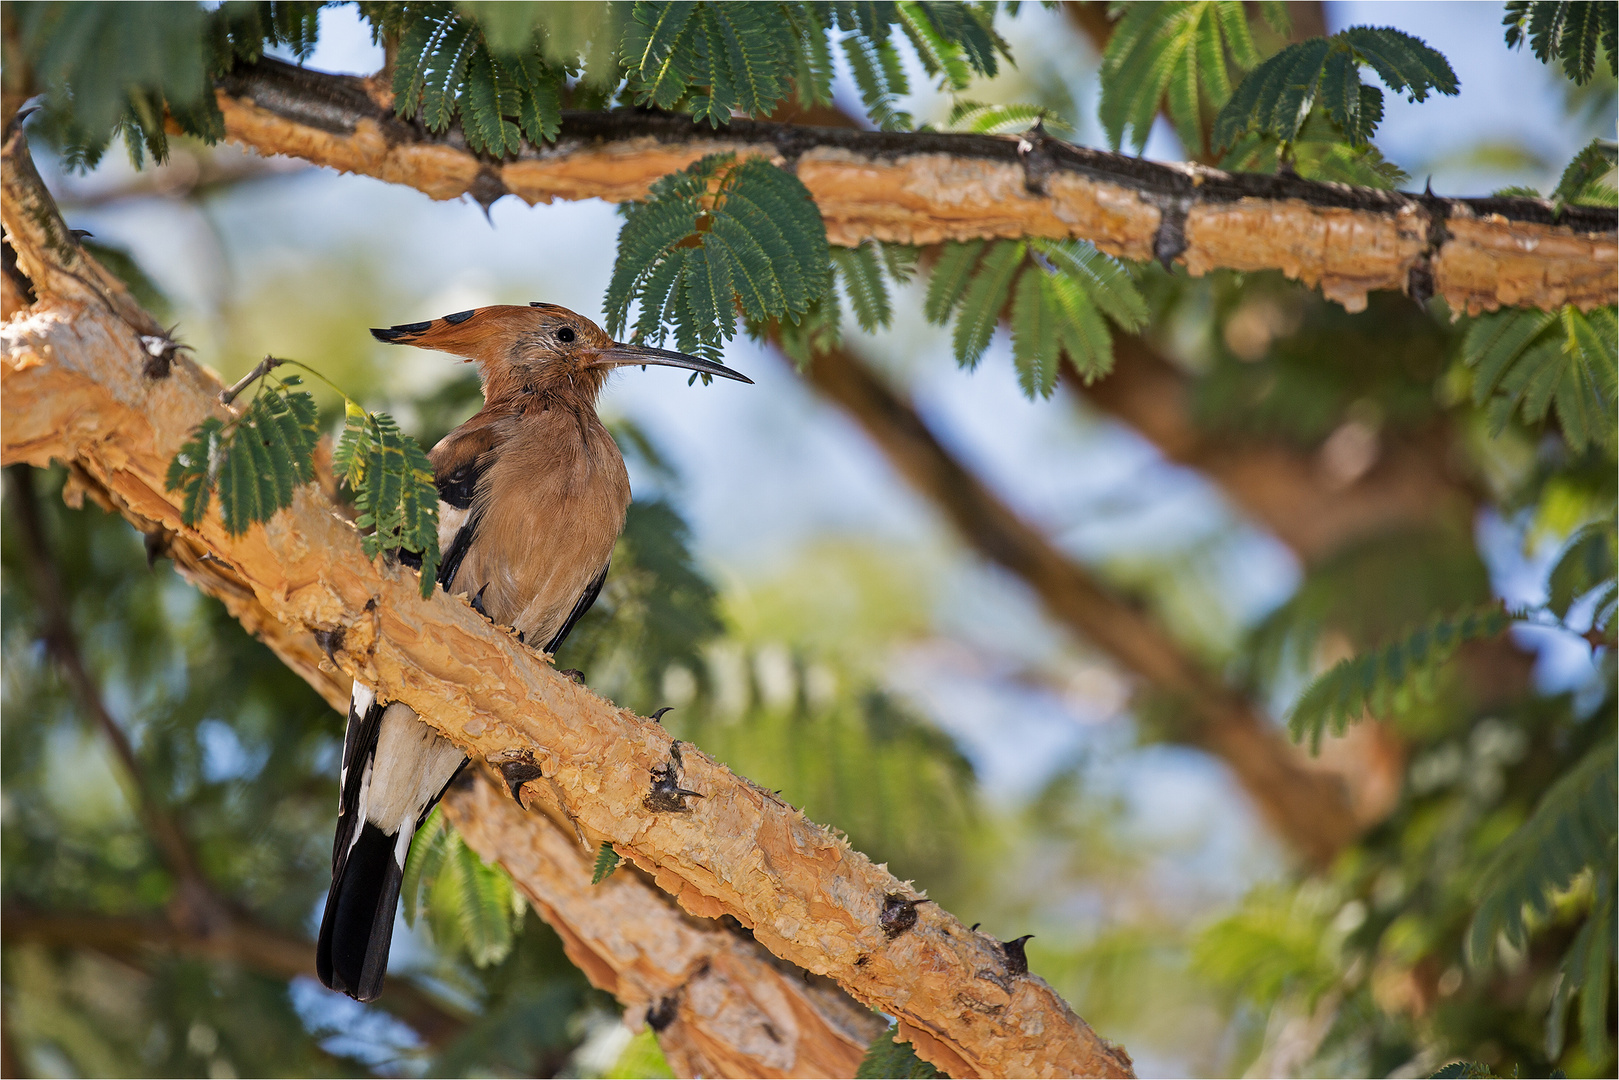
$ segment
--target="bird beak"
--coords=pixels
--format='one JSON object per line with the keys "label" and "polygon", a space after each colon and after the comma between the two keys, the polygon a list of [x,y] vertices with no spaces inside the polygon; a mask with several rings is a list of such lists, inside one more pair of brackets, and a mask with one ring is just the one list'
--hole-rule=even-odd
{"label": "bird beak", "polygon": [[597,364],[604,367],[657,365],[690,369],[703,374],[731,379],[749,384],[753,381],[740,373],[723,365],[673,351],[636,345],[614,343],[598,354]]}

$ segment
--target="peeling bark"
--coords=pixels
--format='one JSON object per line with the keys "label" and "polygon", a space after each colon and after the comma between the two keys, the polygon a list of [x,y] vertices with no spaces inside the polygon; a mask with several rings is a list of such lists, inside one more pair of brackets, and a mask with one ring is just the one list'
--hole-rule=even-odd
{"label": "peeling bark", "polygon": [[1277,176],[1227,173],[1201,165],[1162,164],[1077,146],[1033,134],[1021,138],[960,134],[871,132],[738,120],[715,131],[678,116],[627,110],[604,113],[567,112],[557,142],[504,161],[474,155],[456,129],[437,136],[393,116],[389,94],[373,80],[322,74],[267,60],[220,78],[217,91],[229,138],[264,154],[286,154],[338,169],[412,186],[439,200],[471,195],[485,205],[508,193],[532,203],[589,198],[623,201],[642,197],[653,181],[716,151],[765,156],[795,170],[817,201],[833,244],[854,245],[866,238],[920,244],[985,237],[1076,237],[1124,259],[1179,261],[1195,276],[1220,268],[1246,271],[1278,269],[1356,312],[1372,290],[1429,291],[1471,314],[1508,304],[1553,309],[1571,301],[1584,309],[1612,303],[1619,286],[1615,211],[1574,206],[1557,215],[1550,203],[1531,199],[1442,199]]}
{"label": "peeling bark", "polygon": [[[297,634],[326,635],[336,667],[410,706],[472,756],[507,761],[518,755],[537,764],[557,805],[591,846],[610,842],[692,915],[734,918],[774,955],[840,984],[854,999],[895,1016],[921,1056],[957,1076],[1130,1076],[1129,1055],[1098,1037],[1037,975],[1006,976],[1000,945],[931,904],[920,909],[916,926],[890,941],[879,922],[885,896],[913,890],[764,788],[753,785],[689,746],[677,746],[661,726],[614,706],[554,671],[539,655],[489,624],[458,596],[420,600],[414,571],[363,556],[358,533],[315,485],[305,486],[271,522],[232,538],[214,512],[195,531],[181,525],[179,506],[162,485],[168,462],[190,430],[206,416],[224,416],[217,378],[179,354],[154,373],[138,319],[125,314],[121,286],[106,284],[57,219],[17,137],[4,153],[3,223],[23,272],[34,282],[41,300],[0,328],[0,462],[68,462],[136,517],[203,550],[202,562],[221,561],[269,617]],[[674,766],[681,787],[704,794],[679,812],[648,809],[655,776]]]}
{"label": "peeling bark", "polygon": [[868,1045],[885,1027],[875,1014],[859,1006],[832,983],[778,962],[755,942],[715,920],[686,916],[627,862],[605,881],[592,886],[593,855],[579,844],[547,785],[534,784],[525,796],[532,811],[537,803],[545,812],[523,813],[496,782],[481,774],[473,782],[455,787],[443,801],[447,814],[471,848],[505,868],[547,922],[558,929],[569,957],[593,983],[623,1003],[628,1022],[653,1026],[674,1070],[682,1076],[833,1077],[854,1075]]}

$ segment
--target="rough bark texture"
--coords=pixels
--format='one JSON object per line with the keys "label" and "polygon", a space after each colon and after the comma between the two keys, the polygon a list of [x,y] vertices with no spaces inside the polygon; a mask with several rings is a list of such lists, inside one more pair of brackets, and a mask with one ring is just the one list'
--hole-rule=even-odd
{"label": "rough bark texture", "polygon": [[613,994],[625,1006],[627,1018],[654,1026],[674,1070],[682,1076],[852,1077],[869,1045],[885,1028],[878,1016],[856,1004],[833,983],[777,961],[739,928],[730,931],[720,920],[685,915],[627,861],[606,881],[592,886],[593,852],[581,846],[550,790],[534,784],[527,797],[531,811],[538,804],[545,812],[523,812],[488,776],[481,774],[446,795],[445,810],[467,843],[483,857],[500,861],[543,917],[560,932],[569,957],[595,985]]}
{"label": "rough bark texture", "polygon": [[1176,736],[1219,757],[1231,767],[1272,826],[1311,862],[1322,866],[1358,836],[1364,825],[1343,779],[1311,766],[1253,704],[1202,667],[1144,613],[1118,597],[1009,508],[942,446],[911,406],[844,350],[820,353],[808,371],[814,386],[857,421],[911,486],[927,497],[978,551],[1027,582],[1051,616],[1112,657],[1123,668],[1181,702],[1179,712],[1191,721]]}
{"label": "rough bark texture", "polygon": [[[4,224],[21,270],[34,284],[40,301],[0,329],[1,460],[39,465],[68,461],[140,521],[181,536],[227,566],[271,619],[299,633],[322,634],[337,667],[412,707],[475,757],[538,768],[551,798],[591,847],[609,841],[690,913],[709,918],[731,915],[774,955],[836,981],[857,1000],[895,1016],[920,1055],[955,1076],[1129,1075],[1129,1056],[1100,1038],[1038,976],[1009,974],[1000,945],[930,904],[918,908],[915,926],[889,939],[878,919],[887,898],[917,893],[776,796],[740,778],[691,747],[675,745],[661,726],[614,706],[552,670],[541,657],[490,625],[460,597],[419,598],[414,572],[363,557],[358,534],[316,486],[305,486],[271,522],[232,538],[214,513],[194,531],[181,525],[178,505],[162,484],[168,462],[189,431],[206,416],[225,416],[215,376],[178,355],[156,370],[142,334],[149,321],[66,233],[32,171],[21,137],[8,141],[4,161]],[[658,797],[653,776],[670,773],[702,798]]]}
{"label": "rough bark texture", "polygon": [[1280,270],[1356,311],[1372,289],[1442,295],[1454,309],[1475,312],[1508,305],[1554,308],[1570,301],[1584,308],[1612,303],[1619,284],[1615,212],[1571,207],[1558,217],[1549,203],[1528,199],[1441,199],[1276,176],[1230,174],[1200,165],[1169,165],[1080,147],[1036,135],[1019,138],[959,134],[866,132],[738,120],[716,131],[677,116],[639,112],[567,113],[557,142],[502,162],[472,154],[456,129],[437,136],[394,116],[388,93],[373,81],[316,73],[267,60],[218,80],[228,138],[266,154],[284,154],[418,188],[438,200],[470,195],[485,205],[508,193],[531,203],[588,198],[621,201],[641,197],[655,180],[715,151],[765,156],[794,168],[817,201],[833,244],[852,245],[868,238],[919,244],[978,237],[1079,237],[1124,258],[1178,260],[1195,276],[1213,269]]}

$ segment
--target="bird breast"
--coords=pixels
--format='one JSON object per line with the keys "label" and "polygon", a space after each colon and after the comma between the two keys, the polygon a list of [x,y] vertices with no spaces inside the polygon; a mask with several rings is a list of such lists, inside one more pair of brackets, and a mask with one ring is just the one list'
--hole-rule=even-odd
{"label": "bird breast", "polygon": [[482,589],[484,611],[497,623],[517,627],[531,644],[543,645],[561,628],[578,600],[609,559],[624,522],[630,495],[628,476],[615,442],[596,417],[571,414],[571,410],[552,409],[513,419],[500,440],[493,464],[481,481],[471,509],[477,523],[473,542],[450,591],[475,595]]}

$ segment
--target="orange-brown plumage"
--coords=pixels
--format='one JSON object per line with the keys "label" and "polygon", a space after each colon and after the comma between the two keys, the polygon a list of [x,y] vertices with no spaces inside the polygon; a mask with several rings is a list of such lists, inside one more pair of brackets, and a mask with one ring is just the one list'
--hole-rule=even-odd
{"label": "orange-brown plumage", "polygon": [[[493,306],[372,332],[380,340],[449,352],[479,364],[485,407],[439,442],[429,454],[440,496],[441,585],[453,594],[468,594],[488,618],[516,628],[531,646],[553,651],[599,594],[630,499],[629,479],[617,445],[596,414],[597,397],[614,366],[657,364],[750,381],[721,365],[677,353],[614,342],[591,321],[556,305]],[[402,703],[386,704],[357,681],[345,740],[341,808],[334,848],[333,878],[317,950],[317,969],[325,985],[368,1001],[380,992],[404,862],[414,830],[466,759]]]}

